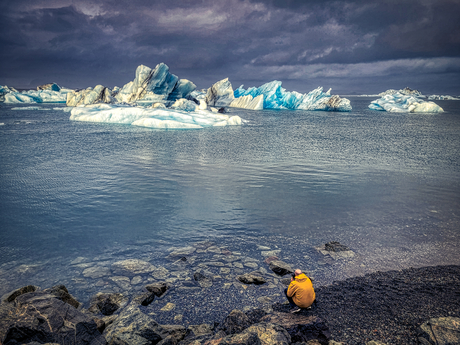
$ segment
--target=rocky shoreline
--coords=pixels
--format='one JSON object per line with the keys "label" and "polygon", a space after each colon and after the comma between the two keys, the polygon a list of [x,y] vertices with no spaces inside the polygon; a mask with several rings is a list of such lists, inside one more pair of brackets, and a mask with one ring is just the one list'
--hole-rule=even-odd
{"label": "rocky shoreline", "polygon": [[[336,282],[330,285],[316,287],[317,300],[311,310],[304,310],[297,314],[288,314],[289,307],[282,298],[258,297],[258,306],[254,307],[248,302],[244,310],[232,310],[231,298],[238,298],[239,292],[229,288],[220,295],[211,294],[212,279],[203,267],[197,269],[188,287],[164,281],[148,284],[132,295],[113,292],[101,292],[92,297],[89,305],[84,305],[75,299],[62,284],[43,290],[34,286],[28,286],[5,295],[0,306],[0,344],[27,344],[48,343],[73,344],[146,344],[175,345],[204,344],[208,345],[227,344],[288,344],[301,342],[311,344],[457,344],[460,340],[460,266],[437,266],[384,272],[377,272]],[[241,289],[259,291],[262,286],[270,284],[263,278],[274,274],[283,285],[289,283],[282,277],[290,271],[290,266],[273,256],[267,264],[272,273],[261,274],[261,269],[240,275],[230,284],[237,284]],[[195,291],[198,286],[204,291],[202,304],[199,300],[190,301],[188,308],[193,309],[196,313],[186,318],[177,313],[166,325],[164,315],[172,312],[177,304],[186,304],[190,296],[187,292]],[[121,274],[142,274],[149,266],[144,262],[132,259],[112,265],[112,270]],[[205,299],[210,300],[223,311],[213,322],[203,323],[199,315],[202,305],[207,306]],[[181,256],[175,262],[180,265],[187,263],[187,256]],[[349,256],[335,246],[341,256]],[[185,248],[179,252],[184,255]]]}

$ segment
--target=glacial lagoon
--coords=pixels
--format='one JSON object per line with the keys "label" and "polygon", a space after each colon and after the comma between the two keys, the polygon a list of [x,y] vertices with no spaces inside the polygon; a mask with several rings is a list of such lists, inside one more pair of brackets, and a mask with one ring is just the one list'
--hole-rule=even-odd
{"label": "glacial lagoon", "polygon": [[[169,323],[193,322],[199,314],[203,321],[211,322],[238,306],[249,308],[282,300],[282,279],[272,275],[264,261],[268,255],[275,255],[292,266],[302,268],[314,277],[316,286],[375,271],[460,263],[460,101],[436,101],[445,111],[437,114],[392,113],[369,110],[368,105],[375,98],[349,97],[353,108],[350,112],[262,110],[258,111],[231,108],[228,115],[236,115],[245,121],[241,126],[211,127],[198,130],[161,130],[117,124],[69,121],[69,113],[53,109],[64,104],[42,104],[44,109],[13,110],[19,105],[0,104],[0,295],[29,283],[45,288],[63,283],[80,302],[87,304],[91,296],[100,291],[122,292],[133,295],[149,282],[168,281],[176,288],[163,299],[156,300],[150,308],[158,322]],[[354,257],[338,260],[321,254],[316,248],[330,241],[338,241],[353,250]],[[154,270],[129,275],[116,273],[113,264],[128,259],[142,260],[154,266]],[[245,287],[236,281],[235,275],[255,270],[263,271],[269,282],[259,287]],[[213,276],[210,286],[202,286],[192,278],[197,269]],[[181,248],[193,248],[182,256],[170,255]],[[205,300],[210,294],[218,299]]]}

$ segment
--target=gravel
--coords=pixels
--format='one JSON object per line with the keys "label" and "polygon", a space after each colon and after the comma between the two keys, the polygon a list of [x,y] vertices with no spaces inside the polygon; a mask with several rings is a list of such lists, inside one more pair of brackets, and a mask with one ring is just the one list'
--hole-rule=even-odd
{"label": "gravel", "polygon": [[[378,272],[337,282],[330,285],[316,288],[317,299],[311,310],[304,310],[300,313],[307,315],[316,315],[326,320],[331,332],[331,339],[351,345],[356,344],[363,344],[372,340],[377,340],[387,344],[417,344],[417,327],[430,318],[443,317],[460,317],[460,266],[437,266],[433,267],[413,268],[395,271]],[[287,306],[278,304],[273,308],[284,312]]]}

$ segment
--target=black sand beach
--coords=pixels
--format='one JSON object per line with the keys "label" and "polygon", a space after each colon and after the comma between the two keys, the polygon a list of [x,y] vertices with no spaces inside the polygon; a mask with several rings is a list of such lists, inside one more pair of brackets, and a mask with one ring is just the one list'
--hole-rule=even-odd
{"label": "black sand beach", "polygon": [[[445,317],[460,317],[460,266],[437,266],[433,267],[412,268],[396,271],[378,272],[359,277],[352,278],[316,289],[317,299],[312,309],[300,312],[305,315],[316,315],[327,321],[331,334],[332,339],[349,345],[358,344],[364,344],[371,340],[377,340],[387,344],[418,344],[416,332],[417,327],[430,318]],[[283,305],[273,308],[281,311],[286,311],[288,307]]]}

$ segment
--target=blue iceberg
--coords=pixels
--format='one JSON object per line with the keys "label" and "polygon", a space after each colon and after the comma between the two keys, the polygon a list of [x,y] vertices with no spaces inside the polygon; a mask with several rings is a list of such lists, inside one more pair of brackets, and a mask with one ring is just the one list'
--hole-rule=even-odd
{"label": "blue iceberg", "polygon": [[10,104],[33,103],[65,103],[67,98],[67,94],[72,90],[65,89],[61,89],[59,86],[59,91],[56,91],[58,87],[56,84],[48,84],[57,86],[52,86],[47,89],[43,89],[44,86],[37,87],[37,90],[32,90],[24,91],[20,92],[13,88],[5,86],[0,86],[0,101],[6,103]]}
{"label": "blue iceberg", "polygon": [[339,96],[330,94],[331,90],[324,92],[321,86],[305,95],[295,91],[287,91],[281,86],[283,82],[274,80],[259,87],[251,87],[246,90],[241,86],[233,92],[236,100],[241,97],[250,96],[254,99],[263,94],[263,109],[280,109],[303,110],[346,111],[351,111],[352,108],[348,99],[339,97]]}

